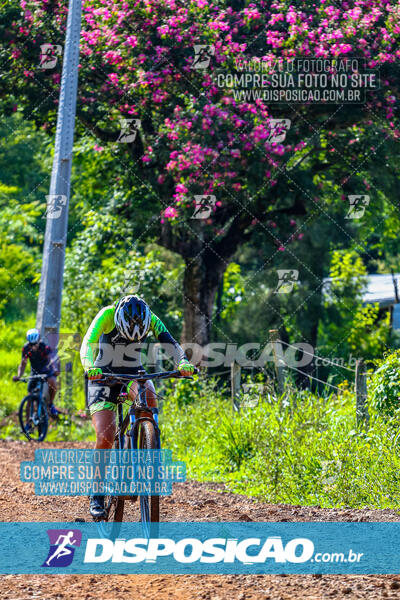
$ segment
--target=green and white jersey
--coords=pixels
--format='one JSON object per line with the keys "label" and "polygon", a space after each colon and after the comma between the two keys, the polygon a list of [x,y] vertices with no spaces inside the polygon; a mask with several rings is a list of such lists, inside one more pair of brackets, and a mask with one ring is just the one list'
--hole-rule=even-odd
{"label": "green and white jersey", "polygon": [[[114,319],[115,311],[115,305],[110,305],[101,309],[92,322],[84,338],[80,352],[81,362],[85,369],[96,366],[107,367],[117,373],[130,372],[141,367],[140,358],[140,349],[146,338],[144,338],[139,342],[133,342],[121,336],[116,327]],[[165,348],[168,354],[179,364],[180,360],[186,357],[182,348],[169,332],[164,324],[155,314],[151,313],[150,331]]]}

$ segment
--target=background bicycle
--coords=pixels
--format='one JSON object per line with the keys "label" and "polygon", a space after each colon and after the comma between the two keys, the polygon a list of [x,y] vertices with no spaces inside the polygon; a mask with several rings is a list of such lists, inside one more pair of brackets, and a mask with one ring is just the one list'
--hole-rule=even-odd
{"label": "background bicycle", "polygon": [[18,381],[24,382],[28,382],[28,395],[23,398],[19,408],[19,419],[22,431],[28,439],[39,442],[45,439],[48,429],[48,423],[49,419],[48,410],[49,394],[47,382],[47,375],[41,374],[33,375],[27,378],[22,378]]}

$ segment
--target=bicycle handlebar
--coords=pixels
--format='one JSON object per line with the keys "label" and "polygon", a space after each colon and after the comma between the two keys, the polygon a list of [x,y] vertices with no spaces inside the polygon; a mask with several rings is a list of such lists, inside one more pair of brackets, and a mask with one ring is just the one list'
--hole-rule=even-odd
{"label": "bicycle handlebar", "polygon": [[[156,373],[152,373],[148,374],[144,372],[143,373],[129,374],[106,373],[102,374],[105,376],[98,379],[92,380],[100,383],[104,383],[111,380],[117,381],[118,380],[125,382],[126,381],[141,380],[143,381],[155,379],[179,378],[190,379],[193,377],[189,376],[183,376],[179,370],[174,371],[160,372]],[[196,375],[199,371],[196,367],[194,373]]]}
{"label": "bicycle handlebar", "polygon": [[27,377],[22,377],[17,380],[17,382],[23,382],[25,383],[33,379],[39,379],[44,380],[48,379],[49,375],[45,374],[38,374]]}

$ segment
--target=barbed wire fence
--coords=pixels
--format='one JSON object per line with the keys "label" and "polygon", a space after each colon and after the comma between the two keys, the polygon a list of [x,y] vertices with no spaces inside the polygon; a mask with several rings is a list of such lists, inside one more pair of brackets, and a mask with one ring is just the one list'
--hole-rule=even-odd
{"label": "barbed wire fence", "polygon": [[[272,346],[272,351],[276,384],[277,399],[282,396],[287,388],[287,376],[288,370],[294,371],[307,379],[334,391],[338,395],[348,391],[348,387],[340,387],[322,379],[285,361],[282,349],[282,346],[293,349],[311,357],[311,360],[317,359],[322,362],[323,367],[330,365],[336,368],[341,368],[351,373],[354,381],[353,385],[350,389],[355,393],[355,407],[357,423],[368,426],[369,420],[369,415],[367,401],[367,376],[368,378],[366,363],[361,359],[356,359],[355,370],[349,366],[340,364],[320,355],[295,346],[280,339],[278,330],[270,330],[270,342]],[[242,368],[246,368],[234,361],[231,364],[230,374],[231,386],[231,398],[233,405],[236,410],[240,410],[240,402],[241,386],[246,385],[241,383]],[[266,372],[265,368],[259,367],[261,371]]]}

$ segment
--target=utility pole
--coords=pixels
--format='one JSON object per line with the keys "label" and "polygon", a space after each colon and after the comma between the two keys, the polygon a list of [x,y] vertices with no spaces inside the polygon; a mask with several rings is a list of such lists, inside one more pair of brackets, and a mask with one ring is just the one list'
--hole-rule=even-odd
{"label": "utility pole", "polygon": [[46,224],[42,267],[36,323],[37,327],[53,348],[57,348],[61,311],[61,306],[65,252],[68,224],[68,207],[70,191],[70,182],[78,77],[79,51],[81,20],[81,0],[69,0],[68,15],[61,84],[55,141],[55,148],[49,195],[47,199]]}

